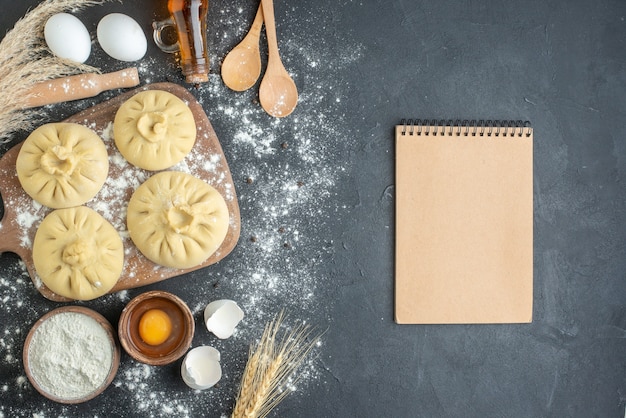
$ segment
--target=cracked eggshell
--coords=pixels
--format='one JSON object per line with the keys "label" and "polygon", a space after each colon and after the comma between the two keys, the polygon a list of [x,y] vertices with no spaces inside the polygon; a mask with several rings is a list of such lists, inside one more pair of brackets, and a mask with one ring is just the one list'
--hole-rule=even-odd
{"label": "cracked eggshell", "polygon": [[237,325],[243,319],[244,314],[240,307],[234,301],[225,299],[215,301],[208,304],[204,312],[204,318],[207,329],[219,338],[224,339],[229,338],[233,333]]}
{"label": "cracked eggshell", "polygon": [[222,373],[220,362],[220,354],[218,350],[209,346],[200,346],[189,351],[183,360],[181,367],[181,375],[184,382],[191,388],[199,390],[204,390],[213,386],[221,379]]}

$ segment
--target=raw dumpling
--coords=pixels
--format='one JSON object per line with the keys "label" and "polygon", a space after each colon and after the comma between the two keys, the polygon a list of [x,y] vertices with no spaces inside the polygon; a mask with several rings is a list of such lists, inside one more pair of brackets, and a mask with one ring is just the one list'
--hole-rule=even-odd
{"label": "raw dumpling", "polygon": [[91,300],[108,292],[117,282],[122,272],[124,259],[123,243],[120,236],[111,224],[95,211],[84,206],[71,208],[59,209],[52,212],[43,219],[36,233],[33,245],[33,259],[36,271],[43,282],[52,292],[65,297],[78,300]]}
{"label": "raw dumpling", "polygon": [[71,123],[50,123],[41,126],[32,132],[24,142],[16,160],[16,168],[19,181],[28,195],[41,204],[53,208],[65,208],[82,205],[94,197],[101,189],[108,175],[109,165],[107,149],[100,137],[92,130],[82,125]]}
{"label": "raw dumpling", "polygon": [[116,145],[123,156],[132,164],[143,169],[155,171],[168,168],[183,160],[193,147],[196,137],[196,127],[193,115],[189,107],[178,97],[168,92],[159,90],[146,90],[135,95],[121,105],[114,118],[114,137]]}
{"label": "raw dumpling", "polygon": [[154,175],[136,190],[130,199],[127,212],[127,224],[130,237],[139,250],[150,260],[161,265],[177,268],[189,268],[199,265],[211,256],[219,247],[227,234],[229,222],[228,208],[220,193],[202,180],[183,172],[166,171]]}

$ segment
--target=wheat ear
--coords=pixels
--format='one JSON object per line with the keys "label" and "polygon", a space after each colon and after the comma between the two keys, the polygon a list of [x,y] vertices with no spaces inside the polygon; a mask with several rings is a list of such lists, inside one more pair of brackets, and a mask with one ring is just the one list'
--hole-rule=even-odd
{"label": "wheat ear", "polygon": [[256,371],[258,367],[260,353],[258,351],[254,352],[251,347],[248,361],[245,367],[243,376],[240,385],[239,393],[237,398],[237,402],[232,415],[234,417],[245,417],[245,408],[253,391],[254,380]]}
{"label": "wheat ear", "polygon": [[232,418],[260,418],[265,417],[289,394],[291,389],[287,387],[287,383],[295,383],[299,377],[294,373],[320,339],[321,335],[313,336],[313,329],[305,324],[299,324],[279,340],[278,336],[285,314],[281,311],[266,327],[258,344],[251,347],[248,362],[244,371]]}

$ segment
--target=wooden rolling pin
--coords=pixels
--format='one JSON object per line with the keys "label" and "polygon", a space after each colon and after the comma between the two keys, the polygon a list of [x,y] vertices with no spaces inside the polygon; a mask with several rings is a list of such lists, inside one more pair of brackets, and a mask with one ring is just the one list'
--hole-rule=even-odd
{"label": "wooden rolling pin", "polygon": [[132,67],[115,72],[102,74],[81,74],[62,78],[54,79],[36,84],[31,89],[27,94],[27,102],[24,108],[32,108],[56,103],[93,97],[104,91],[113,89],[134,87],[139,84],[139,77],[137,68]]}

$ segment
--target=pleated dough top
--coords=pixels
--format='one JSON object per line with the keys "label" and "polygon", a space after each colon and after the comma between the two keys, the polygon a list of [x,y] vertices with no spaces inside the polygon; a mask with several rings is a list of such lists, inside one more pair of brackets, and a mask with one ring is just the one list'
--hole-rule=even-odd
{"label": "pleated dough top", "polygon": [[32,132],[24,142],[16,160],[16,168],[19,180],[26,193],[42,205],[54,208],[66,208],[81,205],[92,199],[101,189],[108,175],[109,163],[106,147],[98,135],[92,130],[82,125],[71,123],[52,123],[43,125]]}
{"label": "pleated dough top", "polygon": [[84,206],[70,208],[58,209],[46,216],[37,230],[33,245],[33,259],[36,271],[46,286],[56,294],[76,300],[91,300],[107,293],[117,282],[122,272],[124,261],[123,243],[119,234],[111,224],[95,211]]}
{"label": "pleated dough top", "polygon": [[127,225],[130,237],[142,254],[155,263],[174,268],[190,268],[201,264],[216,251],[225,239],[229,224],[229,211],[224,199],[218,191],[202,180],[183,172],[165,171],[154,175],[140,186],[134,193],[129,202],[127,213]]}
{"label": "pleated dough top", "polygon": [[191,150],[195,142],[196,136],[196,124],[190,108],[179,98],[173,94],[160,90],[146,90],[135,95],[122,104],[116,113],[113,130],[115,143],[122,155],[132,164],[143,169],[154,171],[166,169],[182,161]]}

